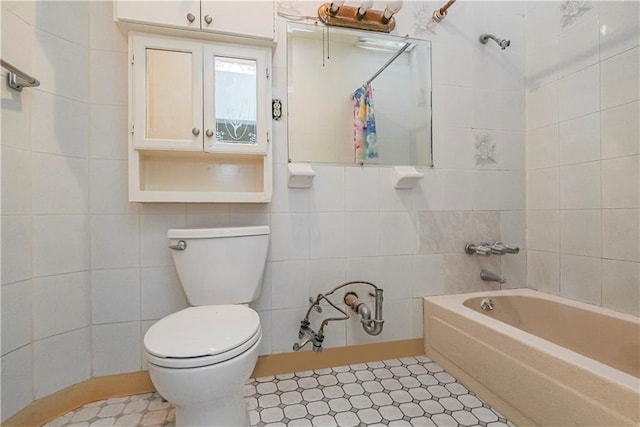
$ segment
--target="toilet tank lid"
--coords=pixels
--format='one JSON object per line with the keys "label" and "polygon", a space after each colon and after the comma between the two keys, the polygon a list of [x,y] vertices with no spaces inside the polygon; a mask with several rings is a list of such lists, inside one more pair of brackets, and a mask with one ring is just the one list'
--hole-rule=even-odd
{"label": "toilet tank lid", "polygon": [[193,239],[202,238],[211,238],[232,237],[241,236],[262,235],[269,234],[270,231],[268,226],[251,226],[247,227],[227,227],[205,228],[183,229],[172,229],[168,230],[168,238],[172,239],[185,238]]}

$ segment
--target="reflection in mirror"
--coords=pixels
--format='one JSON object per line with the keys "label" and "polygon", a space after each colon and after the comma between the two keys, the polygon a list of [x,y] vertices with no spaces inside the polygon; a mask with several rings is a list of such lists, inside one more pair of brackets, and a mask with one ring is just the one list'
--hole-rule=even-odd
{"label": "reflection in mirror", "polygon": [[[431,65],[430,42],[369,32],[296,23],[288,23],[288,124],[289,158],[291,162],[321,162],[345,164],[361,163],[372,164],[432,166],[431,143]],[[366,147],[359,147],[353,142],[364,139]],[[373,113],[362,109],[372,104]],[[369,91],[367,84],[372,79]]]}
{"label": "reflection in mirror", "polygon": [[215,103],[216,143],[241,143],[256,144],[257,108],[257,94],[256,61],[254,60],[216,56],[214,64],[215,76]]}

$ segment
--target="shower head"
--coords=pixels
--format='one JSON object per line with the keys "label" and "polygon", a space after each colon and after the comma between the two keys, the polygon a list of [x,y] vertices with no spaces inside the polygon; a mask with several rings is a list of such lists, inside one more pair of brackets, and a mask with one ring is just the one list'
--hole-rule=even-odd
{"label": "shower head", "polygon": [[491,34],[487,34],[485,33],[480,35],[479,40],[482,44],[486,44],[489,38],[495,41],[501,48],[503,50],[510,46],[510,40],[502,39],[500,39]]}

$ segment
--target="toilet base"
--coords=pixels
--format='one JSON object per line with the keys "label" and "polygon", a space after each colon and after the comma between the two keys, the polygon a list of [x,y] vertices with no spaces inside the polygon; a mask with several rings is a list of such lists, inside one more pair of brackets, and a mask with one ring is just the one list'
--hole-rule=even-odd
{"label": "toilet base", "polygon": [[179,369],[162,367],[149,363],[148,366],[151,379],[158,392],[176,407],[176,427],[206,427],[213,426],[228,427],[239,426],[246,427],[250,425],[249,416],[244,397],[244,387],[256,364],[260,339],[248,351],[232,359],[212,365],[203,367]]}

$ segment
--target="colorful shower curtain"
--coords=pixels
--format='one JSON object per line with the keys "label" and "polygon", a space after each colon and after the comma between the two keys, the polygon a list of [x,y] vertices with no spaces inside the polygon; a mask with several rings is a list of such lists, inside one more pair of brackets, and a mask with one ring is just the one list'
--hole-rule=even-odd
{"label": "colorful shower curtain", "polygon": [[362,163],[368,159],[378,158],[378,154],[376,146],[377,142],[375,119],[373,108],[372,92],[371,83],[365,87],[361,87],[356,90],[353,95],[354,131],[354,163]]}

